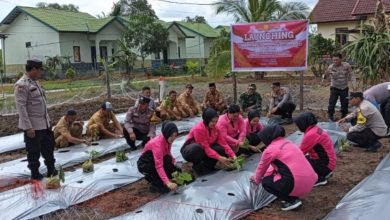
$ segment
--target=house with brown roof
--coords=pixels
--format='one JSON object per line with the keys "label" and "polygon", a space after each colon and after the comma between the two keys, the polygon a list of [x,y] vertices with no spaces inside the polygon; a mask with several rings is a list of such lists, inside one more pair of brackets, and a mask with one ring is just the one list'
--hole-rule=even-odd
{"label": "house with brown roof", "polygon": [[[377,4],[377,0],[319,0],[310,15],[311,24],[317,24],[317,32],[326,38],[334,39],[338,43],[342,45],[346,44],[348,41],[352,41],[357,38],[358,33],[357,28],[362,22],[366,22],[369,18],[374,16]],[[390,0],[383,0],[383,2],[386,12],[390,12]]]}

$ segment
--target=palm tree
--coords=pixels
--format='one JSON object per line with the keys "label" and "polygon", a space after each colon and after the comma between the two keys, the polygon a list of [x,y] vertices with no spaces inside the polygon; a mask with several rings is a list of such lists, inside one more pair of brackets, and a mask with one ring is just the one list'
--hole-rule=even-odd
{"label": "palm tree", "polygon": [[238,22],[256,22],[272,20],[302,19],[306,18],[309,13],[309,7],[305,3],[301,2],[282,2],[278,0],[245,0],[247,1],[239,0],[220,0],[215,3],[217,7],[217,14],[225,13],[229,15],[233,15],[237,23]]}

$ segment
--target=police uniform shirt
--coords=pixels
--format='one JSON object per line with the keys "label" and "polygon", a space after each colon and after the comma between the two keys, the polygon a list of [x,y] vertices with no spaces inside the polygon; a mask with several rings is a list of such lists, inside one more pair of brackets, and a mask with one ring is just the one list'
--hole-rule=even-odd
{"label": "police uniform shirt", "polygon": [[15,96],[16,106],[19,116],[19,120],[18,127],[23,130],[27,130],[32,128],[35,130],[42,130],[50,128],[50,119],[48,113],[45,92],[39,83],[40,82],[30,79],[26,74],[15,83],[14,88],[14,92]]}

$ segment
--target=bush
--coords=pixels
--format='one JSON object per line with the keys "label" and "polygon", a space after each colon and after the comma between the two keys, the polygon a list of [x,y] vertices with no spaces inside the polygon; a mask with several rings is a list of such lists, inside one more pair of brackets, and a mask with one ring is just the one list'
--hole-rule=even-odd
{"label": "bush", "polygon": [[198,73],[199,69],[199,65],[198,62],[193,62],[190,60],[189,59],[186,63],[187,69],[189,74],[190,73],[191,75],[195,75],[193,74]]}
{"label": "bush", "polygon": [[68,68],[65,74],[65,77],[68,79],[74,79],[76,75],[76,73],[74,69],[72,68]]}

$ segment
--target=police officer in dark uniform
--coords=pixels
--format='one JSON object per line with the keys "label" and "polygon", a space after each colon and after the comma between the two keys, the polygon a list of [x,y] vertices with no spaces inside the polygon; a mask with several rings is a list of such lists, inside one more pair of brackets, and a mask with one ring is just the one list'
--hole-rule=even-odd
{"label": "police officer in dark uniform", "polygon": [[57,175],[57,170],[55,168],[55,160],[53,152],[55,143],[47,107],[45,92],[38,81],[42,73],[42,61],[36,60],[28,60],[26,66],[26,74],[17,81],[14,86],[14,89],[16,105],[19,116],[19,120],[18,127],[24,131],[24,141],[26,145],[28,167],[31,171],[31,178],[34,180],[40,180],[44,177],[39,171],[40,164],[39,159],[41,154],[43,156],[45,165],[47,166],[47,175],[48,177]]}

